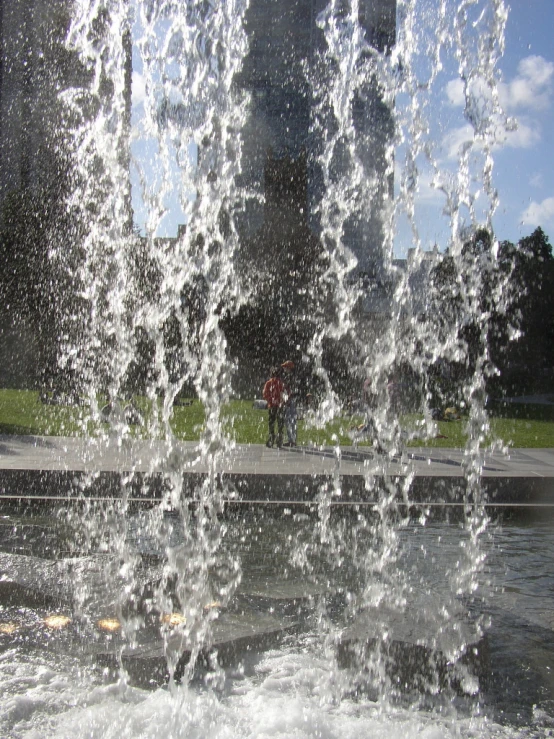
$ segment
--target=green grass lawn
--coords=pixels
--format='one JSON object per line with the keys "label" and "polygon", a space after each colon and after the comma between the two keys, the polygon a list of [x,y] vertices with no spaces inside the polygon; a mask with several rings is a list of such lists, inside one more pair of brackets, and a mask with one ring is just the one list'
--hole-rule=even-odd
{"label": "green grass lawn", "polygon": [[[79,435],[84,427],[92,434],[98,431],[88,419],[88,411],[86,407],[42,405],[37,392],[21,390],[0,389],[0,433],[22,435]],[[554,448],[554,421],[541,419],[492,417],[491,421],[492,435],[510,446],[524,448]],[[235,400],[222,407],[224,427],[228,436],[240,443],[265,443],[267,436],[267,412],[252,409],[252,401]],[[298,444],[332,445],[338,440],[343,445],[352,445],[348,431],[358,420],[345,417],[330,422],[324,429],[308,428],[304,422],[299,423]],[[204,410],[199,400],[194,400],[191,405],[174,407],[170,423],[175,435],[184,440],[197,440],[201,435],[205,422]],[[463,447],[466,440],[464,432],[465,420],[438,423],[439,432],[446,438],[413,441],[410,445],[433,447]],[[143,398],[137,398],[134,402],[146,420],[145,427],[133,426],[133,432],[138,436],[152,434],[154,408],[150,402]],[[412,415],[401,418],[401,427],[411,428],[419,417]],[[161,419],[161,409],[157,417]]]}
{"label": "green grass lawn", "polygon": [[79,408],[68,406],[46,406],[41,403],[37,392],[21,390],[0,389],[0,433],[5,434],[28,435],[64,435],[71,436],[81,432],[80,420],[88,413],[87,408]]}

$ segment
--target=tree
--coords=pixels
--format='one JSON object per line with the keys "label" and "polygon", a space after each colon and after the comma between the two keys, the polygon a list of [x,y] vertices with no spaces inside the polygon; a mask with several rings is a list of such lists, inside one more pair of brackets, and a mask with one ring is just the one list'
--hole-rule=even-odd
{"label": "tree", "polygon": [[499,328],[499,338],[494,347],[494,360],[501,370],[501,376],[496,384],[498,390],[504,394],[514,395],[552,389],[552,368],[554,364],[554,260],[550,243],[544,231],[539,227],[530,236],[520,239],[517,245],[507,242],[501,243],[499,251],[499,261],[502,271],[508,278],[508,287],[505,297],[512,327],[520,333],[515,341],[510,341],[510,326],[506,323],[503,329]]}
{"label": "tree", "polygon": [[436,406],[459,402],[463,399],[464,387],[477,370],[487,376],[494,371],[490,358],[490,347],[494,340],[502,311],[498,301],[501,294],[501,277],[493,249],[494,243],[492,235],[485,229],[478,229],[462,246],[459,255],[445,254],[431,271],[428,320],[429,341],[432,346],[440,347],[440,358],[432,357],[428,372],[428,383],[431,403]]}
{"label": "tree", "polygon": [[261,229],[250,238],[243,239],[238,257],[238,271],[242,276],[242,289],[249,301],[235,313],[230,308],[222,316],[222,324],[229,346],[230,353],[241,369],[238,378],[242,391],[250,392],[259,386],[271,366],[287,359],[295,361],[300,384],[310,383],[311,366],[301,360],[307,358],[308,348],[316,332],[328,319],[327,311],[329,290],[325,285],[326,257],[322,243],[310,229],[307,220],[307,160],[304,152],[296,161],[288,157],[276,158],[269,151],[265,171],[265,219]]}
{"label": "tree", "polygon": [[49,255],[55,234],[62,234],[67,223],[65,211],[57,191],[44,186],[39,191],[26,188],[11,192],[6,198],[3,205],[0,230],[0,259],[3,265],[0,281],[4,325],[10,325],[15,332],[24,327],[28,328],[34,337],[37,359],[34,375],[26,379],[33,384],[46,381],[56,372],[57,362],[58,339],[61,332],[60,323],[67,295],[62,274],[58,273]]}

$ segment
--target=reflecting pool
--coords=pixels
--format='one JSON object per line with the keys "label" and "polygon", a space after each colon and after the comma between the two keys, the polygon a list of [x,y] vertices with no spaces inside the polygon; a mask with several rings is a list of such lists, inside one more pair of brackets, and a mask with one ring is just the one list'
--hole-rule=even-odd
{"label": "reflecting pool", "polygon": [[[142,532],[140,510],[130,515],[129,544],[141,559],[141,587],[129,594],[127,610],[116,613],[114,605],[124,565],[99,545],[75,557],[74,542],[79,533],[58,515],[5,512],[0,525],[2,608],[0,612],[0,727],[2,736],[180,737],[319,736],[517,737],[546,736],[554,729],[554,575],[553,515],[535,510],[504,512],[496,525],[490,525],[483,546],[484,559],[473,595],[457,597],[451,586],[452,574],[460,564],[464,531],[455,515],[424,521],[420,514],[398,529],[397,570],[403,574],[403,602],[370,609],[348,608],[363,590],[380,582],[360,582],[355,554],[345,546],[339,560],[327,561],[321,546],[308,571],[298,559],[298,551],[309,550],[318,521],[313,510],[251,508],[224,514],[224,547],[242,569],[241,581],[225,608],[217,598],[227,574],[212,570],[204,608],[214,650],[199,657],[190,683],[168,683],[161,670],[163,636],[169,648],[186,650],[186,615],[149,613],[150,594],[164,576],[164,556]],[[164,520],[171,551],[182,553],[183,539],[178,518],[166,513]],[[359,514],[354,510],[331,515],[330,531],[352,529]],[[450,669],[447,650],[465,645],[467,656]],[[87,598],[80,599],[66,581],[81,581]],[[105,590],[105,573],[111,567],[114,594]],[[125,671],[116,670],[121,654]],[[437,670],[425,672],[429,659]]]}

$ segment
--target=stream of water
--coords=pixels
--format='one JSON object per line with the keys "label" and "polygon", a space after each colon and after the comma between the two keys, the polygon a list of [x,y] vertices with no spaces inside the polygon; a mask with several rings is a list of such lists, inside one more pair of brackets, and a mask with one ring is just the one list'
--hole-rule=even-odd
{"label": "stream of water", "polygon": [[[166,440],[161,504],[137,513],[128,498],[135,470],[122,475],[119,502],[105,507],[81,502],[57,517],[5,514],[1,535],[5,596],[1,616],[2,734],[11,736],[178,737],[317,736],[520,737],[545,735],[552,725],[552,534],[547,521],[507,519],[499,527],[486,516],[480,484],[480,448],[489,437],[485,382],[496,373],[488,352],[491,317],[509,327],[505,275],[497,266],[498,244],[489,233],[496,204],[492,152],[496,134],[507,122],[497,99],[506,10],[502,0],[422,0],[279,3],[275,26],[262,22],[269,10],[257,1],[76,0],[66,46],[80,66],[79,84],[60,93],[71,125],[67,156],[75,162],[68,211],[71,238],[51,251],[53,263],[68,273],[74,294],[66,318],[59,363],[91,409],[80,430],[91,446],[108,434],[122,444],[133,432]],[[413,474],[399,481],[366,473],[365,486],[378,502],[373,510],[332,511],[331,501],[341,493],[340,446],[335,437],[336,468],[309,511],[251,509],[233,517],[225,506],[230,489],[222,468],[234,445],[225,432],[222,410],[241,376],[253,371],[277,318],[285,335],[273,353],[292,352],[297,366],[318,392],[306,421],[319,429],[336,420],[347,400],[345,387],[363,389],[365,420],[383,460],[402,450],[405,440],[387,387],[404,371],[416,387],[422,441],[437,434],[432,405],[454,397],[465,415],[468,437],[464,460],[465,501],[455,521],[411,519],[406,506]],[[444,197],[449,251],[423,297],[413,287],[426,259],[417,228],[418,191],[426,177]],[[471,138],[448,163],[435,148],[432,122],[437,93],[453,73],[462,85]],[[205,413],[195,454],[207,473],[191,497],[184,494],[186,467],[171,426],[176,400],[186,394],[199,398]],[[175,190],[187,224],[173,241],[155,238]],[[409,221],[413,251],[404,271],[394,261],[395,222]],[[140,121],[130,111],[131,69],[140,70],[146,92]],[[142,238],[132,231],[131,204],[138,192],[148,216]],[[123,406],[140,398],[144,412],[131,421]],[[132,157],[138,139],[148,155]],[[75,487],[74,498],[95,478]]]}

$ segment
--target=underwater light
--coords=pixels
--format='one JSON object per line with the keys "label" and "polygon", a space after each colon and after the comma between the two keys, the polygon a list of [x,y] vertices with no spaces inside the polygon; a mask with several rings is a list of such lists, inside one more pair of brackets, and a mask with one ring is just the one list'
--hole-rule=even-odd
{"label": "underwater light", "polygon": [[71,623],[71,619],[67,616],[59,614],[55,614],[47,617],[44,620],[44,624],[50,629],[58,630],[66,627]]}
{"label": "underwater light", "polygon": [[186,624],[186,617],[179,613],[172,613],[170,614],[166,614],[161,617],[161,622],[171,627],[175,626],[182,625]]}
{"label": "underwater light", "polygon": [[13,622],[0,623],[0,634],[10,635],[16,632],[20,628],[20,624]]}
{"label": "underwater light", "polygon": [[121,627],[121,623],[117,619],[113,618],[109,618],[105,619],[102,619],[97,622],[97,626],[101,629],[105,631],[112,632],[118,631]]}

